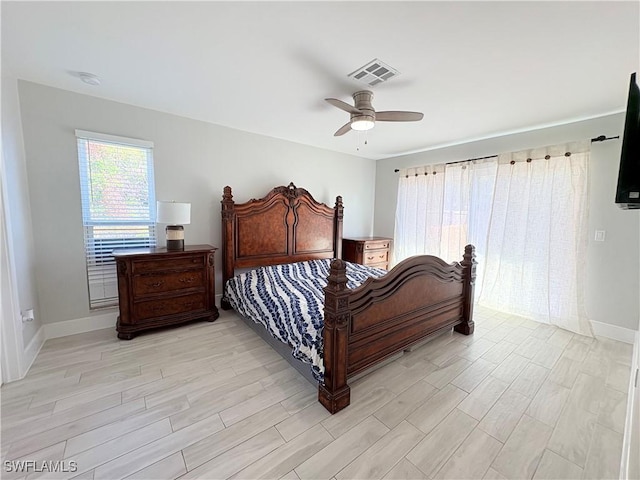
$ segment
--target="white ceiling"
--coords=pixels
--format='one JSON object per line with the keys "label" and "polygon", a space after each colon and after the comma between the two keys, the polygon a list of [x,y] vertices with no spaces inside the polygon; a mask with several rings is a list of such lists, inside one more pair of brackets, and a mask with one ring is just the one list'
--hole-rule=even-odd
{"label": "white ceiling", "polygon": [[[356,2],[2,2],[2,66],[4,75],[219,124],[233,128],[374,159],[378,159],[424,149],[622,111],[625,107],[630,72],[640,69],[640,2],[629,2],[404,2],[396,1]],[[366,88],[346,75],[376,57],[400,71],[400,76],[373,88],[375,109],[424,111],[425,119],[415,123],[379,123],[367,135],[367,146],[354,130],[340,138],[332,134],[348,120],[348,114],[322,101],[331,96],[351,103],[351,93]],[[87,86],[69,72],[88,71],[101,77],[101,86]]]}

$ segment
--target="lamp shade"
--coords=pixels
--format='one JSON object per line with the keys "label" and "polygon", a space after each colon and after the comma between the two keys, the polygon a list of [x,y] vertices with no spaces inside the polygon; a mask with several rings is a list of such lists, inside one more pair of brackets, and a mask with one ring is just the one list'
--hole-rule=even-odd
{"label": "lamp shade", "polygon": [[189,203],[170,202],[164,201],[157,201],[157,223],[160,223],[172,225],[179,225],[190,224],[190,214],[191,204]]}

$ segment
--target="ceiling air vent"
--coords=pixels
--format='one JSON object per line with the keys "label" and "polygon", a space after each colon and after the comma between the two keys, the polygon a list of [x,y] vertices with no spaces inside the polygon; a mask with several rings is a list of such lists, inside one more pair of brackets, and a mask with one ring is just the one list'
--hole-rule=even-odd
{"label": "ceiling air vent", "polygon": [[401,73],[378,59],[374,59],[362,67],[349,74],[348,76],[368,85],[369,86],[373,86],[386,81]]}

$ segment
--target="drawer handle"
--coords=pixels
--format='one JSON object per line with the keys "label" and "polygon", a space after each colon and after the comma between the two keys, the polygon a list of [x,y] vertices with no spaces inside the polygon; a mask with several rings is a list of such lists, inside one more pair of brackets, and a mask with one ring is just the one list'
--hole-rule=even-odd
{"label": "drawer handle", "polygon": [[385,256],[383,253],[381,256],[380,254],[378,258],[382,259],[386,257]]}
{"label": "drawer handle", "polygon": [[148,285],[152,287],[157,288],[163,285],[164,282],[163,281],[160,281],[148,284]]}
{"label": "drawer handle", "polygon": [[369,256],[368,258],[367,256],[367,260],[372,260],[375,258],[373,256]]}
{"label": "drawer handle", "polygon": [[193,283],[195,279],[193,277],[189,277],[187,278],[181,278],[178,280],[182,283]]}

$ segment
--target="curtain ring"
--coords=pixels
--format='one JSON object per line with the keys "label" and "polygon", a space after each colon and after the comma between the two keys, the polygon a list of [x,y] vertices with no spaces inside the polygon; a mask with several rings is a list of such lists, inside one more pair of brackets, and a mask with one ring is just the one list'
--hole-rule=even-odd
{"label": "curtain ring", "polygon": [[569,157],[571,156],[571,152],[566,152],[565,155],[565,157]]}
{"label": "curtain ring", "polygon": [[436,175],[436,171],[433,171],[433,175]]}
{"label": "curtain ring", "polygon": [[545,155],[544,159],[545,158],[547,160],[549,160],[551,158],[550,155]]}
{"label": "curtain ring", "polygon": [[415,173],[416,178],[418,175],[418,173]]}
{"label": "curtain ring", "polygon": [[531,163],[532,159],[531,158],[527,158],[526,161],[527,163]]}
{"label": "curtain ring", "polygon": [[513,160],[511,160],[510,163],[512,165],[514,165],[516,162]]}

